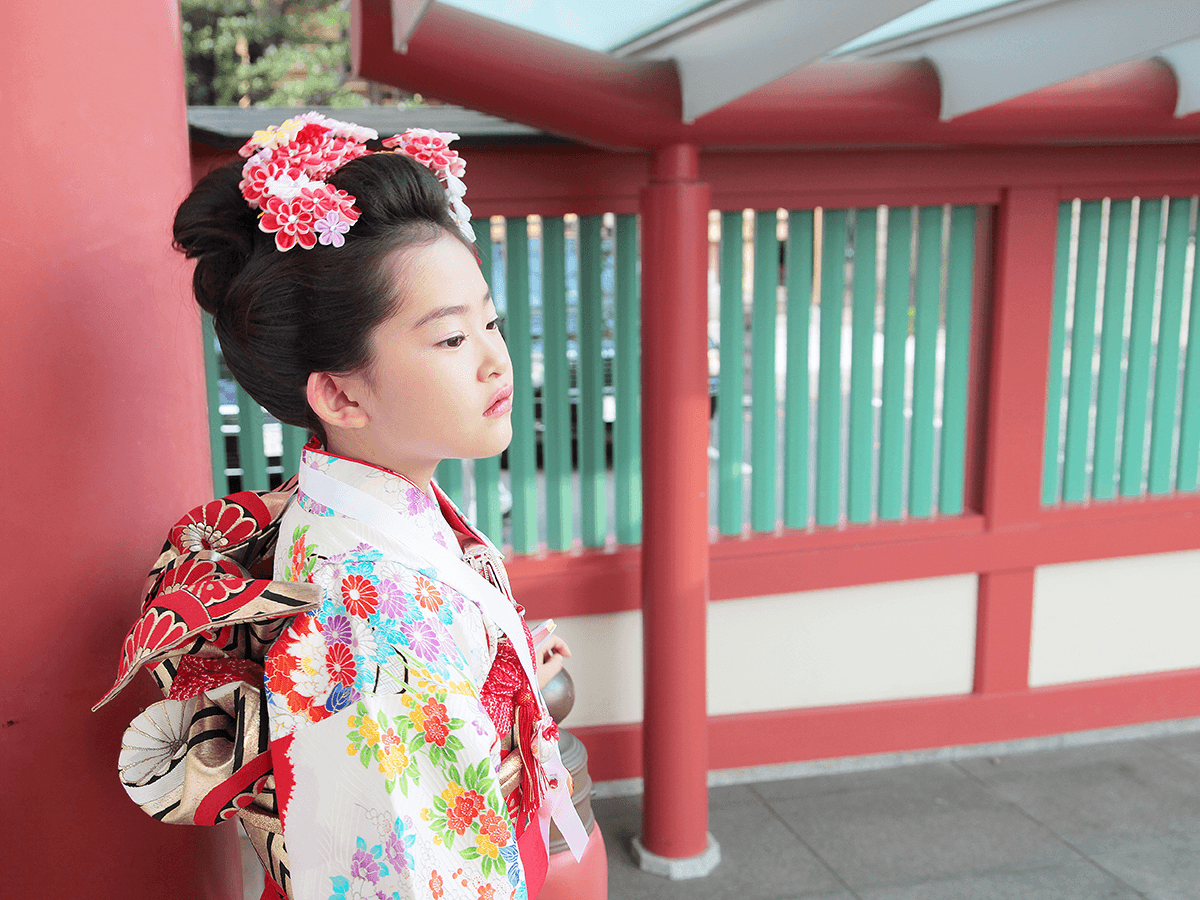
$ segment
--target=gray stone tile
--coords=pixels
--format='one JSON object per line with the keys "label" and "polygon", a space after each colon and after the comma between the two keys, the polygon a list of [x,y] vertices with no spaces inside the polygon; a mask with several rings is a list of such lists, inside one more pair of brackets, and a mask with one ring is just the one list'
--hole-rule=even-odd
{"label": "gray stone tile", "polygon": [[815,775],[783,780],[756,782],[749,786],[767,803],[862,791],[866,789],[881,789],[916,790],[920,792],[951,790],[964,783],[961,771],[951,762],[934,762],[917,764],[899,765],[894,767],[825,775]]}
{"label": "gray stone tile", "polygon": [[641,833],[641,798],[617,798],[595,801],[593,805],[604,834],[608,855],[610,900],[699,900],[733,898],[740,900],[771,900],[825,897],[852,900],[832,874],[765,805],[752,796],[754,802],[746,802],[742,794],[729,795],[738,801],[710,809],[709,828],[721,847],[721,864],[707,878],[673,882],[638,870],[630,859],[630,840]]}
{"label": "gray stone tile", "polygon": [[1140,895],[1122,882],[1085,861],[1078,860],[1055,867],[1021,871],[998,871],[958,876],[904,885],[862,889],[856,891],[860,900],[971,900],[1139,900]]}
{"label": "gray stone tile", "polygon": [[1164,839],[1183,838],[1200,832],[1200,769],[1171,756],[1150,742],[1128,742],[1013,755],[997,760],[974,760],[957,763],[992,791],[1015,804],[1083,852],[1092,855]]}
{"label": "gray stone tile", "polygon": [[1151,739],[1148,743],[1162,750],[1175,758],[1196,766],[1200,769],[1200,732],[1194,732]]}
{"label": "gray stone tile", "polygon": [[754,806],[762,805],[762,800],[758,794],[751,785],[733,785],[729,786],[710,787],[708,792],[709,800],[709,809],[713,810],[748,804]]}
{"label": "gray stone tile", "polygon": [[1051,832],[997,797],[951,764],[932,764],[884,773],[860,773],[838,790],[783,800],[771,800],[771,805],[815,853],[837,873],[853,891],[868,886],[911,882],[994,869],[1026,869],[1073,861],[1079,857]]}
{"label": "gray stone tile", "polygon": [[1134,888],[1147,900],[1196,900],[1200,895],[1200,836],[1189,839],[1167,839],[1156,841],[1144,841],[1135,846],[1126,846],[1094,857],[1096,864],[1115,875]]}

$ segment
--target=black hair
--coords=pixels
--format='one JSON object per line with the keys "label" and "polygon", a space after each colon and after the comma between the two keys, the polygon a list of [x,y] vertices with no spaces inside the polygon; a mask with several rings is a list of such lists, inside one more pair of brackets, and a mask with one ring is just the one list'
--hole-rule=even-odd
{"label": "black hair", "polygon": [[284,253],[276,248],[274,236],[258,229],[258,211],[251,209],[240,193],[241,161],[219,168],[200,180],[178,209],[174,222],[174,247],[197,261],[192,283],[196,300],[211,317],[230,372],[249,395],[281,422],[304,427],[325,441],[325,426],[308,405],[305,386],[312,372],[348,373],[367,369],[371,362],[371,339],[374,329],[394,313],[400,300],[396,275],[384,264],[396,249],[429,245],[447,234],[466,243],[451,216],[445,191],[434,174],[405,155],[385,152],[371,154],[349,162],[328,179],[329,184],[352,195],[362,215],[347,232],[344,247],[318,245],[308,251],[297,246]]}

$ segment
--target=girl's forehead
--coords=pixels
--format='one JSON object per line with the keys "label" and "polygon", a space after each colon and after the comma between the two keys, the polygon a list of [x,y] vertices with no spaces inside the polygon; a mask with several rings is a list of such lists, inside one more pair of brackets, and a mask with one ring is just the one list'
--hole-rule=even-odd
{"label": "girl's forehead", "polygon": [[398,301],[395,318],[399,324],[416,329],[450,316],[467,314],[490,305],[492,301],[490,290],[472,253],[457,239],[447,235],[430,244],[396,250],[392,262]]}

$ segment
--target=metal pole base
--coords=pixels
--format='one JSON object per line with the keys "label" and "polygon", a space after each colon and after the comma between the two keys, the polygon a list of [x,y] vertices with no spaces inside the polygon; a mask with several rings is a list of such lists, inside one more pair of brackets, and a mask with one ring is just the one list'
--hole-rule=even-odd
{"label": "metal pole base", "polygon": [[720,846],[709,831],[707,835],[707,847],[700,855],[684,858],[671,858],[658,855],[647,850],[643,845],[639,837],[633,838],[632,849],[634,860],[641,870],[673,880],[682,880],[705,877],[711,873],[720,862]]}

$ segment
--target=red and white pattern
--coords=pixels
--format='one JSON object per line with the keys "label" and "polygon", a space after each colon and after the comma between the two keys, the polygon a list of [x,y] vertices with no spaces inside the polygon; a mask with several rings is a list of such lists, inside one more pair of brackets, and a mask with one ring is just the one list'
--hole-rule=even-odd
{"label": "red and white pattern", "polygon": [[[348,162],[373,152],[364,144],[379,137],[374,130],[328,118],[316,112],[308,112],[254,134],[238,152],[246,159],[239,188],[249,207],[260,210],[259,229],[275,235],[276,248],[286,252],[297,245],[306,250],[319,245],[342,247],[347,232],[361,215],[353,196],[328,184],[326,179]],[[466,239],[473,244],[475,236],[470,226],[470,212],[461,199],[467,190],[461,179],[465,171],[465,161],[447,145],[459,135],[423,129],[412,129],[384,141],[385,147],[411,157],[432,170],[444,185],[451,214]]]}

